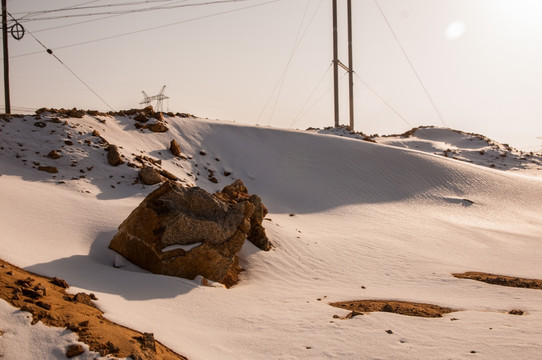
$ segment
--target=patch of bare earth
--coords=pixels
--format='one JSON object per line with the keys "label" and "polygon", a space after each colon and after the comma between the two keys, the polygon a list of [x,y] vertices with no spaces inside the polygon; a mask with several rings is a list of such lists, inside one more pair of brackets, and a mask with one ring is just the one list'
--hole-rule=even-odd
{"label": "patch of bare earth", "polygon": [[348,318],[368,312],[387,312],[410,316],[426,317],[431,318],[440,317],[444,314],[452,312],[456,310],[431,304],[409,302],[405,301],[375,300],[356,300],[352,301],[336,302],[329,304],[332,306],[352,311],[347,317]]}
{"label": "patch of bare earth", "polygon": [[[0,260],[0,297],[14,306],[28,312],[32,315],[32,325],[40,321],[46,325],[50,326],[67,328],[77,333],[80,341],[87,344],[92,351],[99,352],[101,356],[110,355],[121,358],[130,356],[135,360],[143,359],[154,360],[162,359],[167,360],[187,359],[167,348],[157,341],[151,333],[141,333],[114,323],[104,318],[102,312],[96,308],[92,300],[96,299],[93,294],[80,293],[75,295],[69,295],[64,291],[68,286],[65,281],[55,278],[51,279],[33,274]],[[66,349],[67,353],[74,349]]]}
{"label": "patch of bare earth", "polygon": [[542,280],[536,279],[531,279],[515,277],[499,275],[485,273],[479,272],[466,272],[464,273],[456,273],[452,274],[455,278],[470,279],[480,281],[491,284],[496,285],[512,287],[524,288],[537,289],[542,289]]}

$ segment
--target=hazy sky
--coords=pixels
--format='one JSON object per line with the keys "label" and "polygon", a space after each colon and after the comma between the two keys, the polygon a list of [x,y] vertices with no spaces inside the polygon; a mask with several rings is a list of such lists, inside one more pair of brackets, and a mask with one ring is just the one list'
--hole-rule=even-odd
{"label": "hazy sky", "polygon": [[[43,107],[119,110],[137,107],[143,98],[142,91],[154,96],[164,84],[169,101],[164,102],[165,110],[191,113],[203,117],[284,128],[324,127],[333,125],[331,0],[247,0],[217,4],[210,0],[98,0],[8,0],[8,11],[29,31],[93,89],[109,106],[97,97],[27,33],[20,42],[9,36],[12,112]],[[540,150],[542,142],[542,0],[376,0],[353,0],[354,25],[355,129],[370,134],[400,133],[418,125],[433,125],[480,133],[524,150]],[[341,62],[347,64],[346,0],[338,0],[340,55]],[[341,69],[341,123],[348,123],[347,104],[347,77]],[[441,116],[436,112],[379,9],[378,3]],[[28,14],[29,12],[65,8],[70,6],[87,7],[81,10]],[[114,13],[159,6],[169,9],[123,14]],[[87,16],[57,18],[76,14]]]}

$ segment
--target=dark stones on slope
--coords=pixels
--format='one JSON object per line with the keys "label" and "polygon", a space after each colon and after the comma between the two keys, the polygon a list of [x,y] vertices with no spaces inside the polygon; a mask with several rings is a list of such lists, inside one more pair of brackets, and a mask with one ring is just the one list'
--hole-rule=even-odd
{"label": "dark stones on slope", "polygon": [[211,194],[198,187],[189,188],[168,181],[147,196],[120,226],[109,247],[137,265],[154,273],[193,279],[199,275],[210,280],[220,282],[229,287],[235,284],[239,269],[237,256],[251,229],[251,220],[257,206],[249,201],[249,196],[238,202],[232,198],[228,201],[223,201],[229,197],[221,193]]}

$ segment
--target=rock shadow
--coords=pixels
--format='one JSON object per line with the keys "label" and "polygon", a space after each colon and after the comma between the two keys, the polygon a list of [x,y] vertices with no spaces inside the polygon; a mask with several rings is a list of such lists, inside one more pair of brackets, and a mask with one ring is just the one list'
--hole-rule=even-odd
{"label": "rock shadow", "polygon": [[144,300],[174,298],[180,295],[185,294],[200,286],[193,280],[161,275],[153,274],[127,262],[123,266],[118,268],[114,267],[117,253],[108,248],[109,243],[116,231],[107,231],[99,234],[90,249],[88,255],[76,255],[26,267],[25,270],[45,276],[63,278],[71,286],[85,289],[89,292],[107,293],[120,296],[127,300],[143,301]]}

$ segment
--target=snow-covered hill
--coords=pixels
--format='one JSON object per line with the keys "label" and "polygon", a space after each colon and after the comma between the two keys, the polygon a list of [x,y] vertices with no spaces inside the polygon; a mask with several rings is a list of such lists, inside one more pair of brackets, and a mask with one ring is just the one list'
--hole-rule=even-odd
{"label": "snow-covered hill", "polygon": [[[191,359],[323,359],[518,358],[536,358],[542,349],[542,309],[540,290],[505,288],[452,277],[450,273],[474,270],[542,279],[542,177],[524,176],[522,171],[504,171],[453,160],[452,156],[473,160],[483,143],[457,140],[451,132],[422,128],[409,138],[377,138],[375,143],[323,134],[254,127],[188,117],[164,116],[169,130],[163,134],[135,128],[134,115],[85,114],[81,119],[47,112],[35,117],[0,119],[0,237],[0,258],[36,273],[63,278],[73,286],[69,290],[93,292],[100,299],[97,303],[109,319],[141,331],[152,332],[159,341]],[[240,178],[251,192],[259,195],[270,212],[265,223],[267,233],[276,248],[266,253],[247,243],[241,254],[241,283],[230,289],[202,286],[197,281],[153,275],[129,264],[120,268],[113,267],[115,254],[107,247],[118,226],[154,187],[136,183],[138,167],[144,161],[177,176],[187,186],[196,185],[213,192]],[[358,299],[392,299],[431,303],[461,310],[440,318],[428,319],[375,312],[346,321],[334,317],[348,312],[329,306],[329,302]],[[106,143],[117,145],[126,163],[115,168],[107,163]],[[186,159],[175,158],[167,149],[172,138],[179,143]],[[520,308],[526,315],[509,315],[508,310]],[[448,158],[431,154],[449,149]],[[58,173],[43,172],[45,166],[56,167]],[[47,157],[53,149],[62,157]]]}
{"label": "snow-covered hill", "polygon": [[412,129],[402,134],[381,136],[377,135],[367,135],[351,131],[345,127],[318,129],[309,129],[309,131],[324,134],[330,134],[357,139],[404,148],[421,151],[483,166],[508,171],[518,171],[523,174],[542,176],[542,153],[525,152],[514,148],[507,144],[499,143],[482,135],[445,128],[426,126]]}

